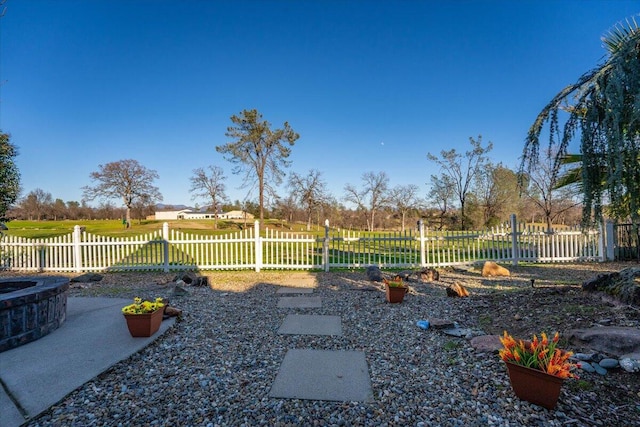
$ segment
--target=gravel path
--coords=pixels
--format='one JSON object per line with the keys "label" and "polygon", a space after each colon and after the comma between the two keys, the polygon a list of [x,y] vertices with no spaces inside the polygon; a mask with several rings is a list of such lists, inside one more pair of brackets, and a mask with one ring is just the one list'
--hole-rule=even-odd
{"label": "gravel path", "polygon": [[[27,426],[295,426],[299,425],[338,426],[362,425],[371,426],[547,426],[620,425],[640,425],[640,387],[637,375],[634,389],[628,391],[631,404],[625,403],[618,407],[600,399],[595,389],[564,384],[557,410],[552,411],[518,400],[511,390],[505,367],[495,354],[477,353],[465,338],[455,338],[431,329],[425,331],[414,325],[418,319],[439,318],[449,319],[472,329],[475,335],[484,334],[479,322],[478,295],[485,299],[493,294],[528,288],[532,270],[518,266],[515,277],[500,281],[469,279],[474,273],[462,271],[443,272],[443,283],[417,284],[402,304],[388,305],[379,286],[367,281],[363,272],[317,273],[275,272],[210,273],[211,288],[188,287],[189,295],[172,297],[174,274],[107,274],[102,282],[82,285],[71,290],[71,296],[165,297],[184,312],[181,321],[153,344],[72,393]],[[268,398],[268,393],[287,350],[295,348],[365,351],[375,400],[371,403],[292,400]],[[343,336],[310,336],[278,335],[277,331],[286,314],[338,315],[342,318]],[[276,285],[312,287],[323,300],[323,307],[318,309],[277,309]],[[472,298],[456,299],[445,297],[444,289],[452,280],[462,280],[472,293]],[[593,276],[595,267],[578,267],[571,277]],[[553,279],[544,277],[544,271],[535,270],[538,283],[551,283]],[[616,271],[620,266],[608,264],[597,267],[606,271]],[[553,277],[558,277],[558,272],[572,266],[554,268]]]}

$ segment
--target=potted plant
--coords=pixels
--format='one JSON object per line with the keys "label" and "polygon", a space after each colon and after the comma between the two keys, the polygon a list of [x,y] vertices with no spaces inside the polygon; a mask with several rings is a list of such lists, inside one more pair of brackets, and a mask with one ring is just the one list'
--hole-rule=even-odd
{"label": "potted plant", "polygon": [[559,335],[557,331],[551,341],[543,331],[540,341],[536,334],[531,341],[515,340],[505,330],[503,335],[500,339],[503,347],[499,352],[499,356],[506,364],[512,388],[517,397],[549,409],[555,409],[563,381],[568,378],[579,378],[571,370],[580,366],[569,361],[573,353],[569,351],[564,351],[558,348]]}
{"label": "potted plant", "polygon": [[163,318],[164,304],[161,298],[156,298],[154,302],[148,301],[144,301],[140,298],[136,297],[133,304],[128,305],[122,308],[122,311],[126,320],[129,331],[133,337],[149,337],[159,330]]}
{"label": "potted plant", "polygon": [[404,283],[402,279],[398,277],[391,280],[384,279],[383,281],[385,285],[386,297],[387,301],[391,303],[402,303],[404,296],[408,291],[408,287]]}

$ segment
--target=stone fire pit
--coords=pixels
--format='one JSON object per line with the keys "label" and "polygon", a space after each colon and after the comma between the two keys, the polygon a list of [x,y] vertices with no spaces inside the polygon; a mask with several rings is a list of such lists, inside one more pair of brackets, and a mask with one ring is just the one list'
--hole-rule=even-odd
{"label": "stone fire pit", "polygon": [[0,352],[5,351],[37,339],[46,335],[60,326],[66,318],[67,296],[70,281],[66,278],[42,276],[38,277],[23,277],[0,279]]}

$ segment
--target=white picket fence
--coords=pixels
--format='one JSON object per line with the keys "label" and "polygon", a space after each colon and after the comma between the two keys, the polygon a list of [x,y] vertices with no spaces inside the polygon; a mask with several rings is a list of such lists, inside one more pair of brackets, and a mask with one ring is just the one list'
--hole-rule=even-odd
{"label": "white picket fence", "polygon": [[165,223],[160,231],[139,236],[118,238],[93,235],[76,226],[72,234],[46,239],[30,239],[4,235],[0,241],[0,268],[4,270],[66,272],[155,270],[163,271],[184,270],[296,269],[300,270],[342,268],[358,268],[374,265],[387,268],[435,267],[470,264],[478,261],[491,260],[504,263],[533,262],[539,263],[589,261],[602,261],[606,259],[604,234],[601,229],[584,232],[579,230],[557,231],[551,234],[519,224],[512,215],[511,223],[491,230],[463,232],[429,232],[420,223],[416,229],[405,232],[362,233],[325,229],[325,237],[267,229],[261,236],[258,221],[253,228],[224,235],[195,235],[172,229]]}

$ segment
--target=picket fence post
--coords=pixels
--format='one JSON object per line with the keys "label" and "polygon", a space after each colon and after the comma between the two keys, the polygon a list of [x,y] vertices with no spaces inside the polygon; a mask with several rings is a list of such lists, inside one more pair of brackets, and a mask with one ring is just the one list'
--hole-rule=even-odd
{"label": "picket fence post", "polygon": [[518,265],[519,255],[518,241],[517,237],[518,229],[516,215],[512,213],[510,217],[511,222],[512,238],[512,265],[516,266]]}
{"label": "picket fence post", "polygon": [[162,229],[163,241],[163,270],[165,273],[169,272],[169,223],[165,222]]}
{"label": "picket fence post", "polygon": [[255,271],[260,272],[262,264],[262,243],[260,233],[259,221],[256,220],[254,224],[255,240],[254,239],[255,249],[255,262],[256,260]]}
{"label": "picket fence post", "polygon": [[426,267],[426,259],[425,240],[424,225],[421,219],[419,221],[418,219],[418,224],[420,243],[420,263],[421,267]]}
{"label": "picket fence post", "polygon": [[325,221],[325,234],[323,244],[323,256],[324,270],[325,272],[329,272],[330,268],[329,261],[329,221],[327,218]]}
{"label": "picket fence post", "polygon": [[606,253],[601,253],[602,259],[604,261],[611,261],[615,260],[615,237],[614,222],[607,220],[605,226],[605,232],[603,237],[601,229],[600,241],[606,238]]}
{"label": "picket fence post", "polygon": [[73,253],[74,267],[76,272],[78,273],[82,272],[82,268],[81,245],[80,246],[81,240],[81,228],[79,225],[75,225],[72,237],[73,241]]}

